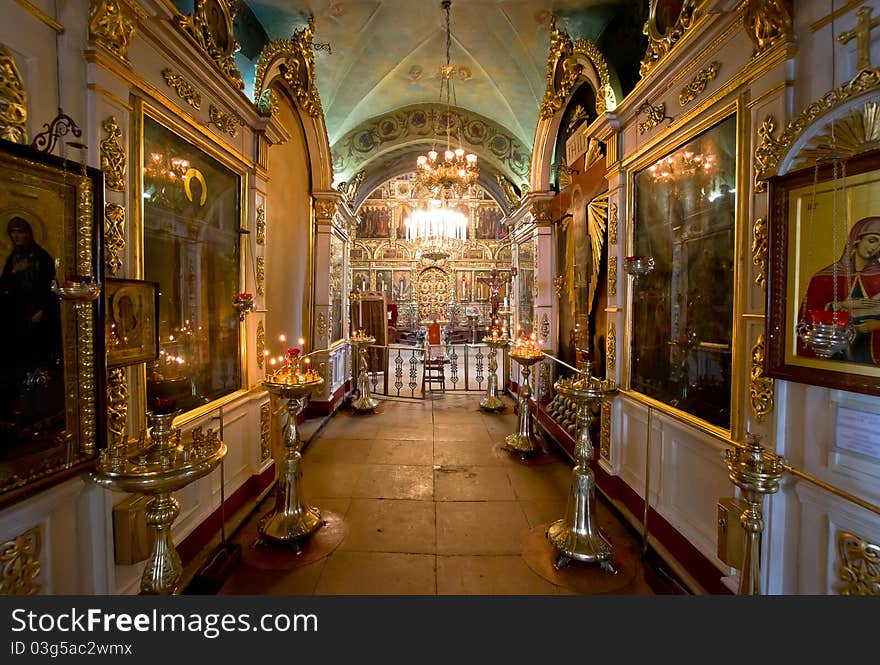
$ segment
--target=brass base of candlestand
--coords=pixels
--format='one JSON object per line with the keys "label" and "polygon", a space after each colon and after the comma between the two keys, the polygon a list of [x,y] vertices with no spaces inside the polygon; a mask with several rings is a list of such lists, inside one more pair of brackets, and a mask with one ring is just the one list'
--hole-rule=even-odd
{"label": "brass base of candlestand", "polygon": [[595,488],[593,471],[587,466],[584,470],[580,464],[573,468],[568,504],[565,517],[551,524],[547,531],[547,537],[558,552],[559,556],[554,566],[558,568],[564,567],[572,560],[589,563],[598,563],[611,572],[616,572],[611,560],[613,553],[613,548],[597,529],[593,509]]}
{"label": "brass base of candlestand", "polygon": [[535,455],[544,453],[543,448],[538,440],[531,434],[516,433],[506,436],[502,448],[510,452],[514,452],[522,456],[527,455]]}
{"label": "brass base of candlestand", "polygon": [[506,409],[506,405],[503,400],[496,395],[487,395],[480,401],[479,405],[482,410],[492,412],[502,411]]}
{"label": "brass base of candlestand", "polygon": [[363,395],[352,401],[351,405],[353,410],[357,412],[373,412],[379,405],[379,401],[367,395]]}
{"label": "brass base of candlestand", "polygon": [[301,485],[302,477],[300,465],[302,457],[299,452],[293,452],[288,457],[280,474],[273,509],[262,518],[258,528],[261,541],[291,546],[298,552],[302,550],[304,540],[324,524],[318,508],[304,505],[301,495]]}

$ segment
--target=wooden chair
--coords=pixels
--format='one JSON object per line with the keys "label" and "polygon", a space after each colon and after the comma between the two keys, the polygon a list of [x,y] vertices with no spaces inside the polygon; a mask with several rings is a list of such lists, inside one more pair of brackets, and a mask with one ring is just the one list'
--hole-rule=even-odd
{"label": "wooden chair", "polygon": [[426,391],[426,386],[439,385],[441,390],[445,393],[445,364],[447,361],[441,345],[435,345],[428,343],[425,348],[423,361],[422,394],[424,395]]}

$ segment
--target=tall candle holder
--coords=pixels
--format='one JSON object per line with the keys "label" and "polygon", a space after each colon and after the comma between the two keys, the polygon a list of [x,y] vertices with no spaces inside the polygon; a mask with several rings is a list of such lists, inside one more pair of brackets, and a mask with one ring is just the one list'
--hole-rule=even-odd
{"label": "tall candle holder", "polygon": [[539,453],[543,453],[543,448],[534,433],[531,412],[530,400],[532,391],[529,380],[532,366],[542,361],[545,355],[535,346],[534,337],[515,340],[508,356],[522,367],[522,381],[518,391],[518,417],[517,432],[506,437],[502,448],[517,453],[522,457]]}
{"label": "tall candle holder", "polygon": [[617,394],[618,388],[614,382],[592,376],[592,361],[584,361],[583,368],[574,379],[558,379],[554,385],[555,391],[577,403],[577,421],[578,427],[574,453],[577,463],[572,472],[569,497],[564,518],[551,524],[547,532],[547,537],[559,553],[554,567],[558,569],[567,566],[573,560],[590,563],[598,563],[609,572],[617,572],[612,562],[613,548],[596,527],[594,506],[595,494],[595,477],[590,465],[593,455],[593,443],[590,436],[590,426],[593,420],[592,409]]}
{"label": "tall candle holder", "polygon": [[746,542],[740,574],[740,581],[738,591],[740,595],[761,595],[760,554],[760,546],[764,525],[762,510],[764,497],[777,491],[785,468],[781,459],[772,454],[766,452],[760,444],[760,436],[747,433],[745,447],[725,451],[725,462],[728,468],[730,480],[741,489],[748,505],[740,517],[740,523],[746,534]]}
{"label": "tall candle holder", "polygon": [[270,394],[287,401],[287,418],[282,434],[284,457],[276,460],[276,479],[275,502],[272,510],[261,518],[258,527],[261,541],[291,546],[297,555],[302,552],[304,540],[324,524],[319,509],[306,504],[302,495],[301,442],[296,419],[306,405],[309,394],[323,386],[325,380],[310,368],[303,372],[298,361],[275,372],[265,379],[262,384]]}
{"label": "tall candle holder", "polygon": [[172,421],[180,412],[174,409],[173,400],[158,400],[155,411],[147,413],[149,436],[144,432],[137,446],[120,445],[102,452],[96,469],[90,477],[97,484],[108,489],[153,496],[146,509],[146,522],[156,533],[152,552],[147,560],[141,579],[140,588],[142,594],[172,594],[178,591],[183,569],[182,564],[171,538],[171,527],[180,511],[179,503],[171,494],[209,473],[219,464],[227,452],[227,447],[211,428],[203,435],[201,428],[194,428],[185,439],[180,430],[172,428]]}
{"label": "tall candle holder", "polygon": [[358,360],[358,377],[357,384],[358,396],[352,403],[352,408],[358,412],[365,412],[374,411],[379,405],[379,401],[372,397],[369,382],[369,371],[367,359],[367,349],[376,342],[376,338],[367,334],[362,328],[348,339],[357,348]]}
{"label": "tall candle holder", "polygon": [[511,341],[509,338],[500,336],[497,327],[493,329],[492,334],[483,338],[483,342],[489,349],[489,370],[487,390],[486,394],[481,400],[479,404],[481,409],[485,411],[494,412],[503,410],[506,407],[503,401],[497,394],[497,370],[498,366],[497,357],[498,350],[506,348],[510,345]]}

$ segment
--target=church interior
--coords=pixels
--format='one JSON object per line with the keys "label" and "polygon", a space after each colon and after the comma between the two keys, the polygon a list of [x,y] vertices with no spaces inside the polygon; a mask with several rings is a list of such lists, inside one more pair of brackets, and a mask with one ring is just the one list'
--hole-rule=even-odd
{"label": "church interior", "polygon": [[331,595],[880,595],[880,6],[868,0],[429,0],[0,0],[0,211],[5,229],[0,297],[7,310],[0,404],[0,595],[256,594]]}

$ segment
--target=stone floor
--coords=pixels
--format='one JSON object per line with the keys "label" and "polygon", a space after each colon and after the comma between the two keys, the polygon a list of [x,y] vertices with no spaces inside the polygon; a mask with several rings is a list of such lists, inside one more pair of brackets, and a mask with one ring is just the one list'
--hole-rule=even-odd
{"label": "stone floor", "polygon": [[303,454],[303,490],[308,504],[318,507],[328,523],[310,537],[303,552],[297,556],[283,547],[255,545],[259,518],[272,507],[271,494],[235,536],[243,548],[242,562],[220,591],[225,594],[371,594],[544,595],[590,593],[653,594],[646,580],[638,539],[599,498],[595,503],[598,523],[615,548],[616,575],[583,563],[555,570],[556,553],[545,537],[546,526],[564,515],[571,470],[570,461],[553,449],[535,459],[525,462],[500,448],[504,436],[516,430],[516,417],[509,406],[503,414],[485,414],[478,409],[480,394],[435,393],[425,401],[383,401],[375,414],[354,415],[341,410],[306,447]]}

